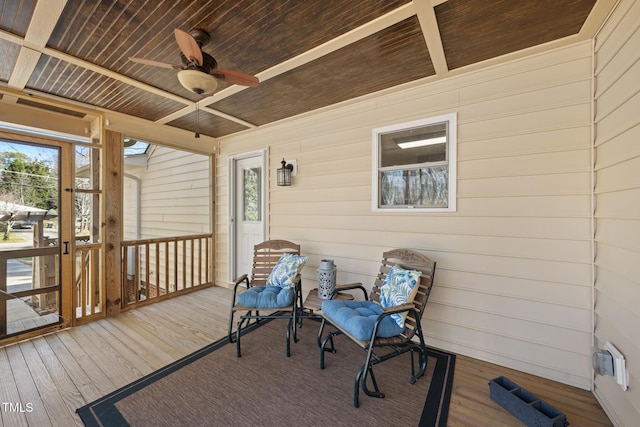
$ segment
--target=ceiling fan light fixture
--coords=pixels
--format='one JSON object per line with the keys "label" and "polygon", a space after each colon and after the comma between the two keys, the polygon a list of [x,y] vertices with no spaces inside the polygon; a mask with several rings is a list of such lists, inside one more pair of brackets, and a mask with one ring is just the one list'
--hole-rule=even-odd
{"label": "ceiling fan light fixture", "polygon": [[216,78],[209,74],[196,70],[182,70],[178,72],[178,80],[183,87],[190,91],[200,95],[211,94],[217,89],[218,84]]}

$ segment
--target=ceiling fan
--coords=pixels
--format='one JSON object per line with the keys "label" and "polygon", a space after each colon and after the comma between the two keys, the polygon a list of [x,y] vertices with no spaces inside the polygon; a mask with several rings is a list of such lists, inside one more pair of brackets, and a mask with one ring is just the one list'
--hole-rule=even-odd
{"label": "ceiling fan", "polygon": [[201,50],[211,40],[208,32],[199,28],[194,28],[188,33],[179,29],[174,30],[176,41],[181,51],[181,65],[156,61],[144,58],[129,57],[129,60],[146,65],[179,70],[178,79],[181,85],[186,89],[200,95],[212,94],[218,86],[217,79],[233,84],[253,87],[258,86],[259,82],[258,78],[252,75],[237,71],[218,68],[217,61],[210,55]]}

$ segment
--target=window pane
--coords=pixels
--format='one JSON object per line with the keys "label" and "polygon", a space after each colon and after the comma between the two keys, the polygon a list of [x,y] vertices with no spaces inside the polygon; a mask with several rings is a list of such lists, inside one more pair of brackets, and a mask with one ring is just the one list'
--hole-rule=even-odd
{"label": "window pane", "polygon": [[246,221],[261,221],[261,202],[260,198],[261,192],[260,178],[261,176],[261,167],[254,167],[252,168],[248,168],[243,170],[243,194],[244,206],[243,219]]}
{"label": "window pane", "polygon": [[376,128],[372,132],[373,140],[374,170],[372,188],[372,209],[394,210],[398,211],[406,209],[422,208],[424,212],[456,212],[457,142],[457,113],[449,113],[444,115]]}
{"label": "window pane", "polygon": [[380,135],[380,167],[388,167],[438,162],[443,162],[447,160],[447,123],[444,122],[386,133]]}
{"label": "window pane", "polygon": [[380,207],[412,206],[423,207],[447,207],[448,195],[448,168],[445,166],[435,166],[437,167],[420,168],[405,170],[396,170],[380,172],[380,184],[381,194]]}

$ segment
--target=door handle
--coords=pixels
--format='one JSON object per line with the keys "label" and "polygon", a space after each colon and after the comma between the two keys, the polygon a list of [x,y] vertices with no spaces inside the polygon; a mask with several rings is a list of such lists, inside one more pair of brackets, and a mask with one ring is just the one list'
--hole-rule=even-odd
{"label": "door handle", "polygon": [[69,254],[69,241],[63,241],[64,249],[63,255],[65,255]]}

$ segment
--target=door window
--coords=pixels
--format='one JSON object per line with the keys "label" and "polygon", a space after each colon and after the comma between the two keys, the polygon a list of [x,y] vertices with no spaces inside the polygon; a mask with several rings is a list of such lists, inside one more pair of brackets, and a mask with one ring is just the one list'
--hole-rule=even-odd
{"label": "door window", "polygon": [[61,283],[59,218],[60,204],[60,147],[24,143],[0,138],[0,226],[2,233],[0,244],[0,338],[58,323],[61,319]]}
{"label": "door window", "polygon": [[243,169],[243,221],[260,221],[262,208],[261,203],[261,167],[251,167]]}

